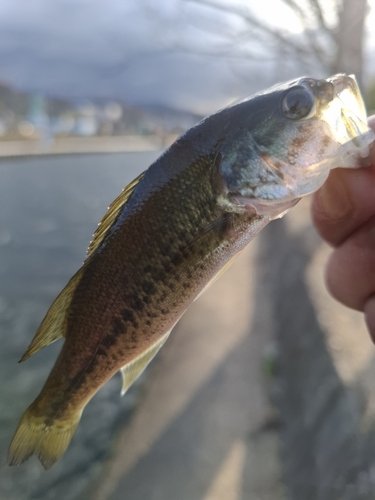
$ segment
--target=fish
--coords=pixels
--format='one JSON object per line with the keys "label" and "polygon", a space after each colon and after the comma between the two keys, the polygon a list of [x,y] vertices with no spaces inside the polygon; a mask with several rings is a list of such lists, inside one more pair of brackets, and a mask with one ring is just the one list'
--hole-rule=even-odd
{"label": "fish", "polygon": [[65,339],[60,353],[39,395],[23,414],[8,451],[8,465],[19,465],[35,453],[46,469],[50,468],[65,452],[77,428],[84,408],[100,388],[119,371],[123,374],[122,395],[126,392],[167,340],[172,329],[191,303],[224,271],[247,244],[272,220],[282,216],[303,197],[317,190],[324,182],[333,167],[356,167],[368,154],[374,135],[368,127],[364,103],[354,76],[336,75],[326,79],[304,77],[278,85],[225,108],[206,118],[183,135],[144,172],[131,182],[112,203],[94,235],[89,247],[86,260],[52,304],[21,361],[25,360],[42,348],[61,338]]}

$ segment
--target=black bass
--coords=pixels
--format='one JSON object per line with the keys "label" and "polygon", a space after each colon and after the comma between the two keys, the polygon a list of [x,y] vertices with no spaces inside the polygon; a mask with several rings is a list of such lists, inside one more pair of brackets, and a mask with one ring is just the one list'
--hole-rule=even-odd
{"label": "black bass", "polygon": [[303,78],[277,86],[208,117],[180,138],[140,176],[127,186],[109,208],[90,244],[87,259],[53,303],[21,361],[63,336],[66,342],[40,394],[24,413],[9,449],[8,460],[10,465],[20,464],[34,453],[47,469],[52,466],[66,450],[79,422],[83,409],[98,390],[118,371],[123,373],[123,394],[167,340],[171,330],[189,305],[269,221],[282,215],[301,198],[321,187],[332,167],[357,165],[359,156],[365,156],[374,136],[367,126],[365,109],[355,78],[338,74],[326,80]]}

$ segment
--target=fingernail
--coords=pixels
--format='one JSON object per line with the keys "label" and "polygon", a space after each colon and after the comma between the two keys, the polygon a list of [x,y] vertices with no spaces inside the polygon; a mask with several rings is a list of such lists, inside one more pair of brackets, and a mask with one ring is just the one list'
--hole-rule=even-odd
{"label": "fingernail", "polygon": [[322,208],[328,219],[337,220],[341,220],[351,215],[354,210],[354,206],[351,200],[345,185],[339,173],[335,172],[329,176],[327,180],[320,190],[319,195]]}

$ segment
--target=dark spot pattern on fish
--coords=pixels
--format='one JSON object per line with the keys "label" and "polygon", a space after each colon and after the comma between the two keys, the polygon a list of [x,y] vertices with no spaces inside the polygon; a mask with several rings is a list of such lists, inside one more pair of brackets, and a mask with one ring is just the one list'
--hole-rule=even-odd
{"label": "dark spot pattern on fish", "polygon": [[109,348],[113,346],[116,342],[116,338],[114,335],[110,334],[107,334],[101,341],[101,343],[104,347]]}
{"label": "dark spot pattern on fish", "polygon": [[289,152],[290,150],[291,152],[298,151],[304,146],[304,145],[309,138],[310,137],[306,134],[301,134],[291,139]]}
{"label": "dark spot pattern on fish", "polygon": [[151,281],[143,281],[141,285],[141,287],[144,293],[150,295],[155,293],[156,289],[156,288],[155,284]]}
{"label": "dark spot pattern on fish", "polygon": [[124,333],[125,327],[125,322],[120,318],[116,316],[112,318],[112,329],[114,334],[117,335]]}
{"label": "dark spot pattern on fish", "polygon": [[134,346],[136,347],[139,343],[138,333],[135,331],[133,331],[131,335],[131,339],[130,339]]}
{"label": "dark spot pattern on fish", "polygon": [[57,412],[55,411],[59,410],[60,406],[61,406],[61,402],[58,400],[54,402],[52,402],[50,407],[52,411]]}
{"label": "dark spot pattern on fish", "polygon": [[176,287],[175,283],[171,282],[169,282],[167,286],[168,286],[169,291],[174,292],[175,292],[176,288]]}
{"label": "dark spot pattern on fish", "polygon": [[148,295],[144,295],[143,298],[143,302],[148,305],[151,304],[152,300],[152,297]]}
{"label": "dark spot pattern on fish", "polygon": [[147,312],[145,313],[148,318],[153,318],[153,319],[158,317],[158,314],[156,312],[148,310],[149,311],[145,311]]}
{"label": "dark spot pattern on fish", "polygon": [[185,259],[184,255],[180,252],[176,253],[171,257],[171,263],[175,268],[181,265],[185,260]]}
{"label": "dark spot pattern on fish", "polygon": [[319,155],[323,155],[325,152],[330,142],[330,138],[326,135],[325,134],[322,138],[322,145],[319,150]]}
{"label": "dark spot pattern on fish", "polygon": [[86,367],[85,370],[81,370],[71,379],[70,383],[70,387],[75,390],[79,389],[83,384],[85,382],[87,369],[89,367]]}
{"label": "dark spot pattern on fish", "polygon": [[91,361],[88,365],[86,369],[86,374],[92,373],[94,370],[98,362],[97,358],[96,357],[91,360]]}
{"label": "dark spot pattern on fish", "polygon": [[134,327],[137,327],[138,325],[136,318],[132,310],[128,309],[123,309],[121,312],[122,317],[123,321],[132,323]]}
{"label": "dark spot pattern on fish", "polygon": [[105,356],[107,355],[107,351],[100,346],[99,346],[96,352],[97,355],[100,356]]}
{"label": "dark spot pattern on fish", "polygon": [[129,305],[131,308],[137,311],[141,312],[144,308],[145,304],[139,297],[135,296],[131,301]]}
{"label": "dark spot pattern on fish", "polygon": [[[145,274],[149,279],[151,281],[155,283],[158,283],[162,281],[165,276],[166,270],[165,272],[165,268],[162,267],[146,266],[145,270]],[[147,267],[147,272],[146,270]]]}

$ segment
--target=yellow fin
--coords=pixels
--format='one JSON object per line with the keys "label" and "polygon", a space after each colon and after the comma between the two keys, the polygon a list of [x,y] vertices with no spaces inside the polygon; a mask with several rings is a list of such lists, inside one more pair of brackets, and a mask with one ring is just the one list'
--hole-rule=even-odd
{"label": "yellow fin", "polygon": [[71,301],[73,293],[81,278],[83,268],[80,268],[76,274],[72,277],[66,286],[52,304],[37,331],[31,343],[25,353],[20,360],[21,363],[42,348],[54,342],[65,335],[65,315]]}
{"label": "yellow fin", "polygon": [[71,420],[64,421],[56,420],[50,425],[46,424],[43,417],[37,417],[33,415],[33,403],[25,412],[20,422],[9,448],[8,455],[8,465],[18,465],[28,459],[31,455],[35,454],[42,463],[45,469],[49,469],[62,455],[66,450],[77,428],[81,415],[82,411],[77,412]]}
{"label": "yellow fin", "polygon": [[107,235],[109,230],[117,218],[122,208],[129,200],[134,191],[135,188],[144,176],[145,172],[143,172],[123,189],[120,195],[113,201],[109,207],[107,212],[104,216],[99,224],[99,226],[95,232],[89,246],[87,250],[87,256],[92,255],[95,251],[105,239]]}
{"label": "yellow fin", "polygon": [[136,379],[144,370],[160,349],[164,344],[170,335],[170,331],[169,331],[162,337],[146,351],[137,358],[131,362],[123,366],[121,370],[123,381],[121,395],[124,395],[128,389]]}

